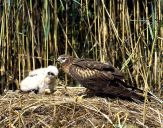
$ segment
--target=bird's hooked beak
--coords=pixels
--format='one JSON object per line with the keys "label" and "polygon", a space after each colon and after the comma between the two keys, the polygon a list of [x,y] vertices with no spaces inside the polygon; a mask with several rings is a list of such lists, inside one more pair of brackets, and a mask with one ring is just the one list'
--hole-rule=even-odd
{"label": "bird's hooked beak", "polygon": [[61,63],[61,57],[57,57],[59,58],[56,60],[56,63]]}

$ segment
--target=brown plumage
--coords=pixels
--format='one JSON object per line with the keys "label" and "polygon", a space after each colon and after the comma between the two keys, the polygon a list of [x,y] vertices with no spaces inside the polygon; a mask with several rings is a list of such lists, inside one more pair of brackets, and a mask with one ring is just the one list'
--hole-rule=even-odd
{"label": "brown plumage", "polygon": [[123,80],[123,75],[118,69],[114,67],[109,63],[104,63],[96,61],[89,59],[80,59],[74,58],[71,56],[66,55],[62,55],[60,56],[59,56],[58,60],[61,64],[62,68],[63,69],[65,73],[69,74],[72,78],[76,80],[81,84],[88,89],[92,91],[97,95],[109,96],[118,97],[125,99],[127,99],[137,101],[143,101],[144,99],[144,97],[143,96],[136,93],[136,91],[143,93],[141,92],[143,91],[136,88],[128,86],[125,82],[121,81]]}

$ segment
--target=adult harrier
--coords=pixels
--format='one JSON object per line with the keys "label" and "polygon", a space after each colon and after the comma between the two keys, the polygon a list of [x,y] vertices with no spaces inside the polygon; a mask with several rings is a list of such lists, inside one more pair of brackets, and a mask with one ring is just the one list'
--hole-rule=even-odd
{"label": "adult harrier", "polygon": [[96,61],[89,59],[78,59],[68,55],[62,55],[58,57],[57,62],[58,60],[61,64],[62,68],[63,69],[65,73],[69,74],[72,78],[76,80],[86,88],[90,91],[94,93],[96,95],[110,96],[115,97],[119,97],[123,99],[127,99],[137,101],[144,101],[144,97],[136,92],[136,91],[141,92],[143,91],[138,89],[137,88],[128,86],[123,80],[123,75],[119,70],[108,63],[104,63],[97,61]]}

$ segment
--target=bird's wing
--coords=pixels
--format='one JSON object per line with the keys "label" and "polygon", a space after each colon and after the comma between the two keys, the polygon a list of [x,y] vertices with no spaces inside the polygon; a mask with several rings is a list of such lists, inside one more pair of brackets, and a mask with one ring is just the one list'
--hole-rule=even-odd
{"label": "bird's wing", "polygon": [[112,80],[114,79],[114,76],[111,71],[101,71],[94,68],[90,68],[85,66],[84,64],[80,66],[77,64],[72,64],[69,69],[69,74],[75,79],[81,83],[90,82],[100,81],[107,80],[105,81]]}
{"label": "bird's wing", "polygon": [[118,69],[113,67],[111,64],[107,63],[103,63],[96,61],[88,59],[77,59],[79,60],[75,60],[73,63],[73,65],[75,65],[82,68],[83,69],[88,69],[94,71],[98,71],[98,72],[103,74],[100,74],[105,76],[108,75],[108,77],[112,77],[113,76],[118,79],[123,79],[123,75]]}
{"label": "bird's wing", "polygon": [[131,87],[121,80],[121,79],[123,76],[121,72],[117,69],[112,66],[113,65],[106,64],[99,62],[91,60],[87,60],[80,59],[76,60],[71,64],[71,65],[69,69],[69,74],[76,80],[81,84],[87,88],[93,90],[97,93],[110,94],[116,96],[133,99],[137,99],[141,101],[143,101],[144,97],[136,93],[137,89],[139,92],[139,89],[132,87]]}
{"label": "bird's wing", "polygon": [[70,69],[70,73],[77,79],[77,78],[81,80],[82,79],[87,80],[91,82],[100,81],[105,81],[109,82],[109,80],[114,80],[118,82],[119,84],[120,85],[124,87],[129,89],[130,90],[137,90],[142,93],[142,90],[138,89],[135,87],[127,85],[126,83],[121,80],[122,78],[123,80],[123,75],[118,69],[113,67],[111,64],[107,63],[107,64],[91,60],[77,59],[79,60],[74,61]]}
{"label": "bird's wing", "polygon": [[114,96],[122,97],[127,98],[127,97],[133,99],[137,99],[141,101],[143,101],[143,97],[135,93],[137,92],[134,92],[138,89],[134,88],[133,88],[129,86],[125,83],[119,79],[115,78],[115,76],[110,71],[104,72],[106,71],[100,71],[95,69],[83,68],[81,66],[75,65],[71,65],[70,70],[70,75],[81,84],[85,87],[96,92],[97,94],[99,93],[104,94],[108,94]]}
{"label": "bird's wing", "polygon": [[37,75],[41,75],[45,74],[46,70],[46,68],[41,68],[37,69],[30,71],[28,76],[32,77]]}
{"label": "bird's wing", "polygon": [[44,76],[42,75],[36,75],[34,76],[30,77],[32,76],[27,76],[26,78],[21,81],[20,85],[20,89],[23,91],[37,90],[39,87],[39,86],[43,86],[43,82]]}
{"label": "bird's wing", "polygon": [[100,88],[105,88],[105,85],[107,84],[101,84],[105,82],[104,81],[107,83],[108,81],[113,79],[113,75],[111,73],[108,75],[107,76],[101,72],[98,72],[100,71],[93,69],[95,70],[88,69],[84,69],[79,66],[75,65],[71,65],[69,71],[69,73],[72,77],[74,79],[84,86],[85,87],[91,90],[97,91],[102,89]]}

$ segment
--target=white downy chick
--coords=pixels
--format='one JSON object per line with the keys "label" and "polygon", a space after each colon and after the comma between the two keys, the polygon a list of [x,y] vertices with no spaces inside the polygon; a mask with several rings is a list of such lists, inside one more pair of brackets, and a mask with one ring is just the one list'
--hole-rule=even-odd
{"label": "white downy chick", "polygon": [[54,91],[56,84],[56,78],[58,75],[58,70],[56,66],[49,66],[46,68],[41,68],[34,70],[30,72],[29,71],[29,75],[21,81],[20,86],[20,90],[26,92],[28,92],[34,90],[38,90],[39,93],[50,93]]}

